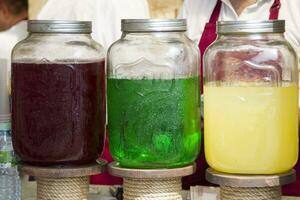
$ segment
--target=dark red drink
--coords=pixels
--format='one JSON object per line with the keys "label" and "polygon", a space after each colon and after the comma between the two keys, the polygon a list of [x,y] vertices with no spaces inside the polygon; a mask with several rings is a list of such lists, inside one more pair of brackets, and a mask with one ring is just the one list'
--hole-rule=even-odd
{"label": "dark red drink", "polygon": [[103,147],[106,114],[105,113],[105,71],[104,60],[103,62],[78,64],[34,64],[14,63],[12,68],[13,110],[12,108],[13,124],[13,145],[16,152],[20,157],[22,161],[36,165],[64,165],[83,164],[95,161],[101,152]]}

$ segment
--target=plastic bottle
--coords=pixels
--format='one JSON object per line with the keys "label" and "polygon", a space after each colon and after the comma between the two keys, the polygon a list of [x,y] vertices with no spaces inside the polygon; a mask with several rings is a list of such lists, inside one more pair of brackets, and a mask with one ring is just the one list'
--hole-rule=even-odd
{"label": "plastic bottle", "polygon": [[21,190],[19,174],[17,168],[16,161],[13,149],[11,137],[11,119],[9,99],[9,94],[7,86],[7,73],[6,66],[0,66],[0,200],[21,200]]}

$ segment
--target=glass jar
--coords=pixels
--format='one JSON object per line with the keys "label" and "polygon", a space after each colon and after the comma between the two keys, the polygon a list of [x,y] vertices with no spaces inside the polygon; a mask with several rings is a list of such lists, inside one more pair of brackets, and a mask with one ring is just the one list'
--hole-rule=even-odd
{"label": "glass jar", "polygon": [[200,145],[200,114],[199,95],[198,50],[186,36],[186,20],[122,20],[122,38],[112,45],[108,53],[108,71],[107,86],[108,108],[108,126],[110,150],[114,159],[118,161],[123,167],[138,168],[169,168],[187,165],[193,162],[199,153]]}
{"label": "glass jar", "polygon": [[242,174],[275,174],[291,170],[296,163],[298,156],[298,64],[295,52],[291,46],[284,38],[285,22],[280,20],[273,21],[254,21],[218,22],[218,38],[207,50],[205,54],[205,61],[204,109],[205,149],[206,159],[211,167],[222,172]]}
{"label": "glass jar", "polygon": [[15,46],[12,56],[12,90],[13,144],[16,152],[24,162],[36,165],[74,165],[94,162],[102,151],[105,129],[105,53],[102,47],[91,38],[91,22],[65,21],[28,21],[29,36]]}

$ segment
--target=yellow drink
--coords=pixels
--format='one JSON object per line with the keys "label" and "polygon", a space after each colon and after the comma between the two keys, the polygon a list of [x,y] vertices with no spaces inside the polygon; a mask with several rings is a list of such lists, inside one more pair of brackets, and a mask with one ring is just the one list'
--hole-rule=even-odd
{"label": "yellow drink", "polygon": [[250,174],[271,174],[284,172],[293,168],[297,161],[298,155],[298,93],[297,86],[270,87],[252,86],[224,86],[220,87],[208,85],[204,87],[204,137],[206,158],[209,165],[216,170],[229,173]]}

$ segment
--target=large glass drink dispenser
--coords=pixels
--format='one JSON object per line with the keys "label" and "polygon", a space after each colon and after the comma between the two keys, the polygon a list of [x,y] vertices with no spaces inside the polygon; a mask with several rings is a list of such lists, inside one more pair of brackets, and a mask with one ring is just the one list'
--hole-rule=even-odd
{"label": "large glass drink dispenser", "polygon": [[122,27],[123,34],[121,39],[112,45],[108,54],[108,73],[107,84],[108,112],[108,126],[110,149],[114,159],[120,162],[121,166],[135,168],[163,168],[184,166],[193,162],[199,153],[200,145],[200,122],[198,56],[198,51],[190,40],[185,36],[186,26],[186,20],[122,20]]}
{"label": "large glass drink dispenser", "polygon": [[29,36],[14,47],[12,62],[12,93],[13,141],[14,149],[23,162],[39,165],[83,164],[95,161],[102,151],[105,129],[105,68],[104,64],[105,54],[103,48],[91,39],[91,22],[61,21],[28,21]]}
{"label": "large glass drink dispenser", "polygon": [[206,159],[211,167],[222,172],[244,174],[274,174],[291,170],[297,161],[298,155],[298,66],[295,52],[284,37],[285,21],[240,21],[238,22],[218,22],[218,40],[210,46],[205,55],[204,115],[205,133],[205,147]]}

